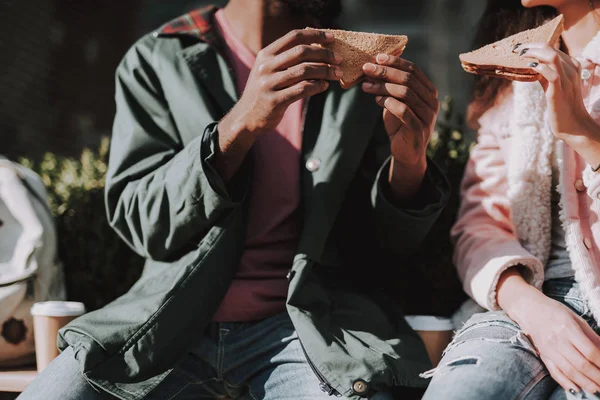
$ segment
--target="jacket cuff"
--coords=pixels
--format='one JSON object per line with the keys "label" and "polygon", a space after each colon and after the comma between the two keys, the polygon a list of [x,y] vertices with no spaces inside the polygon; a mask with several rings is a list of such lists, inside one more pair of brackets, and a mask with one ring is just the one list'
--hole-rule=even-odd
{"label": "jacket cuff", "polygon": [[410,217],[418,219],[439,215],[445,206],[448,200],[450,192],[449,184],[445,177],[435,163],[428,159],[427,162],[427,168],[422,185],[419,191],[411,201],[411,207],[401,208],[394,206],[390,200],[392,194],[387,178],[391,162],[391,156],[385,162],[378,172],[376,182],[372,190],[372,205],[383,210],[387,213],[391,215],[395,214],[402,218]]}
{"label": "jacket cuff", "polygon": [[218,197],[220,201],[234,205],[241,203],[244,199],[248,191],[250,178],[249,169],[246,160],[242,165],[236,174],[227,185],[213,166],[219,146],[218,139],[218,123],[216,122],[207,126],[203,133],[200,148],[200,156],[203,170],[208,184],[212,190]]}
{"label": "jacket cuff", "polygon": [[475,301],[488,310],[496,311],[501,309],[497,302],[497,288],[500,277],[507,270],[512,267],[522,267],[522,274],[527,283],[540,290],[544,281],[544,266],[539,260],[533,257],[507,256],[497,257],[492,259],[470,279],[466,279],[465,291],[471,295]]}
{"label": "jacket cuff", "polygon": [[380,239],[397,243],[398,236],[408,242],[408,247],[417,246],[425,237],[441,213],[448,201],[450,190],[449,184],[445,177],[435,163],[428,159],[428,167],[421,188],[414,199],[410,201],[411,207],[401,208],[394,205],[391,200],[392,193],[387,179],[391,162],[391,157],[384,162],[377,175],[371,194],[372,205],[375,210],[378,226],[378,230],[382,232],[383,237]]}

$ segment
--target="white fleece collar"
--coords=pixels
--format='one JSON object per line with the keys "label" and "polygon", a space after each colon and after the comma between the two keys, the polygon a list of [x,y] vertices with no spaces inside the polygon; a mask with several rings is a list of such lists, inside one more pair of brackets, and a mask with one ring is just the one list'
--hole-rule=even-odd
{"label": "white fleece collar", "polygon": [[587,59],[591,61],[596,64],[600,65],[600,30],[595,36],[586,46],[583,51],[581,55],[582,58]]}

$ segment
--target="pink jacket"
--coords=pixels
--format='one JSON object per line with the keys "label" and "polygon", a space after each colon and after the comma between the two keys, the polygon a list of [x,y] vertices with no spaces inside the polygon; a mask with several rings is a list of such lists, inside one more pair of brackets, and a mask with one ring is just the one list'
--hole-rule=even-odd
{"label": "pink jacket", "polygon": [[[546,108],[544,94],[539,83],[514,82],[510,93],[484,114],[479,121],[478,141],[471,154],[462,185],[462,204],[457,222],[452,231],[452,237],[455,244],[455,261],[466,292],[483,307],[497,311],[496,288],[499,277],[507,268],[520,264],[527,267],[526,280],[539,289],[544,281],[544,267],[549,255],[551,235],[551,158],[555,140],[545,121]],[[562,141],[557,145],[560,173],[558,190],[561,194],[561,218],[566,234],[566,242],[577,280],[596,320],[600,322],[600,172],[594,173],[586,162]],[[579,60],[582,64],[582,85],[585,104],[591,115],[600,123],[600,33],[588,45]]]}

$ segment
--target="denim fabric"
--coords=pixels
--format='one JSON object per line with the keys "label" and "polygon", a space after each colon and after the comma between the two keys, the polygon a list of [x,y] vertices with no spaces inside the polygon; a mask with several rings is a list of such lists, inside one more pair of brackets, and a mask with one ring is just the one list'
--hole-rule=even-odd
{"label": "denim fabric", "polygon": [[[318,380],[307,361],[289,316],[285,313],[256,323],[212,323],[199,347],[188,355],[160,385],[144,399],[152,400],[223,399],[308,400],[333,399],[320,390]],[[104,400],[114,398],[98,392],[83,378],[74,359],[72,349],[68,347],[34,382],[18,400]],[[392,399],[391,394],[378,393],[371,399],[382,400]]]}
{"label": "denim fabric", "polygon": [[16,400],[38,400],[42,399],[49,400],[111,400],[115,397],[97,390],[89,384],[80,371],[79,366],[74,357],[74,352],[72,348],[68,347],[37,377]]}
{"label": "denim fabric", "polygon": [[[540,400],[545,399],[557,400],[564,399],[597,398],[592,395],[579,394],[575,396],[565,392],[551,377],[530,341],[517,324],[501,311],[475,314],[455,336],[453,341],[446,350],[439,367],[425,374],[433,377],[423,400],[510,399]],[[546,295],[564,304],[586,320],[597,333],[598,327],[589,310],[576,283],[572,277],[545,281],[543,291]]]}

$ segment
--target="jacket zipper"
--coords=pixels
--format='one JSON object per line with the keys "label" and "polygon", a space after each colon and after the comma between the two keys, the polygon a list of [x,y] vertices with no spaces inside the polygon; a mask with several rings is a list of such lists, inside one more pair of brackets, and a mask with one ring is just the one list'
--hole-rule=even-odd
{"label": "jacket zipper", "polygon": [[334,396],[339,397],[340,395],[338,391],[332,386],[322,374],[315,366],[309,358],[304,346],[300,340],[299,340],[302,350],[309,365],[312,370],[319,380],[320,381],[319,388],[325,393],[329,396]]}

